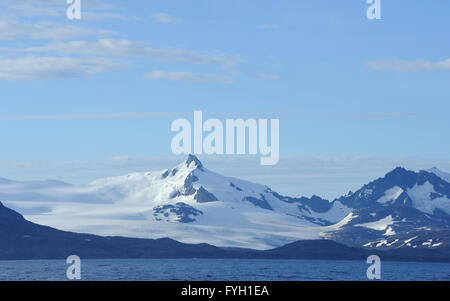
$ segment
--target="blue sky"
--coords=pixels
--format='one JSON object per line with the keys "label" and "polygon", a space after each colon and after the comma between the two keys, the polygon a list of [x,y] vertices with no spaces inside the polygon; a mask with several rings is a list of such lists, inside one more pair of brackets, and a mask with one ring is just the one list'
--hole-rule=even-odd
{"label": "blue sky", "polygon": [[[177,118],[192,118],[193,110],[202,110],[206,118],[280,118],[280,166],[264,167],[248,165],[248,171],[243,171],[240,164],[225,173],[259,181],[291,194],[312,193],[334,196],[349,188],[354,189],[368,179],[379,176],[393,166],[402,164],[412,168],[428,168],[435,164],[444,169],[450,169],[450,140],[448,136],[450,125],[450,53],[448,1],[382,1],[382,20],[368,20],[366,16],[367,5],[364,0],[342,1],[321,0],[307,1],[282,0],[278,1],[116,1],[82,0],[82,20],[67,20],[65,12],[67,5],[65,0],[4,1],[0,5],[0,133],[2,140],[0,155],[1,176],[21,179],[53,177],[83,183],[95,177],[155,167],[171,156],[170,142],[174,134],[170,130],[170,123]],[[329,162],[340,158],[342,174],[352,171],[352,178],[330,177],[333,172],[320,169],[333,164],[317,163],[317,157]],[[86,161],[98,166],[97,174],[87,172]],[[313,165],[315,161],[325,178],[312,175]],[[296,180],[280,180],[283,175],[303,175]],[[110,168],[117,158],[123,161],[120,169]],[[56,171],[42,166],[61,166]],[[220,169],[221,165],[211,159],[212,165]],[[366,167],[382,161],[381,167]],[[361,162],[358,171],[354,162]],[[157,162],[147,158],[161,158]]]}

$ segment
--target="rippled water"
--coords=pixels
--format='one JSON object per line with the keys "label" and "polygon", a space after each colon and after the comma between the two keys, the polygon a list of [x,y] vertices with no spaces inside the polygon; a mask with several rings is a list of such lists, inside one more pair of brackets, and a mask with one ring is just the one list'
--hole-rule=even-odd
{"label": "rippled water", "polygon": [[[138,259],[106,260],[82,260],[81,267],[81,274],[82,280],[221,280],[225,281],[238,280],[244,281],[313,280],[366,280],[366,270],[369,265],[364,261],[299,260],[271,260],[219,259]],[[66,280],[66,270],[69,265],[63,260],[32,260],[30,261],[0,261],[0,280]],[[382,280],[450,280],[450,263],[383,262],[382,261],[381,272]]]}

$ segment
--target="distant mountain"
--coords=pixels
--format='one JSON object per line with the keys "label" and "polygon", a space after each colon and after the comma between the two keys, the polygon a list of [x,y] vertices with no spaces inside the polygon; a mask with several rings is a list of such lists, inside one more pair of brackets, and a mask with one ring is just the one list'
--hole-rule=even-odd
{"label": "distant mountain", "polygon": [[32,221],[66,230],[104,235],[119,235],[144,238],[170,237],[188,243],[208,243],[221,246],[226,246],[265,249],[282,245],[296,240],[320,238],[320,226],[334,224],[346,216],[352,210],[339,202],[330,202],[314,195],[312,198],[293,198],[280,195],[266,186],[220,175],[209,170],[195,156],[189,155],[187,160],[176,166],[165,170],[141,173],[135,173],[122,176],[99,179],[85,186],[59,185],[37,185],[33,186],[17,183],[0,185],[0,200],[12,208],[22,213]]}
{"label": "distant mountain", "polygon": [[77,186],[55,181],[31,182],[21,182],[0,179],[0,199],[9,207],[23,214],[31,221],[65,230],[108,236],[123,236],[141,238],[152,238],[169,237],[185,243],[208,243],[215,246],[260,249],[272,249],[295,241],[326,238],[353,247],[384,250],[402,248],[437,250],[449,247],[448,231],[450,227],[450,185],[444,173],[435,168],[429,171],[414,172],[400,167],[348,194],[331,201],[316,196],[295,198],[281,195],[266,186],[218,174],[207,169],[197,157],[190,155],[187,160],[172,168],[156,171],[99,179],[85,186]]}
{"label": "distant mountain", "polygon": [[[328,240],[306,240],[294,242],[278,248],[263,251],[247,249],[229,248],[221,248],[206,244],[185,244],[169,238],[153,239],[144,239],[120,237],[106,237],[62,231],[50,227],[38,225],[28,221],[15,211],[5,207],[0,202],[0,260],[59,259],[64,259],[71,255],[79,255],[82,259],[103,258],[234,258],[260,259],[264,258],[281,259],[307,259],[364,260],[372,251],[359,248],[350,247]],[[400,250],[395,253],[388,251],[378,251],[374,253],[382,256],[383,260],[407,260],[450,261],[450,252],[437,250],[426,250],[427,252],[417,250],[407,251]]]}
{"label": "distant mountain", "polygon": [[442,171],[435,167],[431,168],[432,169],[427,170],[428,172],[433,173],[439,177],[447,182],[450,182],[450,173],[449,173]]}
{"label": "distant mountain", "polygon": [[389,249],[401,247],[422,248],[438,248],[450,245],[449,235],[450,225],[450,184],[435,174],[425,171],[414,172],[401,168],[396,168],[383,177],[371,182],[355,192],[339,198],[338,201],[352,209],[351,213],[333,229],[325,234],[325,237],[354,246],[361,246],[373,248]]}

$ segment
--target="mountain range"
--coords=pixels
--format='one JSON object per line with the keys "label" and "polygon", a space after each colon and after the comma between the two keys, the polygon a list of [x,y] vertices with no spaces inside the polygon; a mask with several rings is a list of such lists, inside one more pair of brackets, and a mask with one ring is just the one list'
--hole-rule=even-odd
{"label": "mountain range", "polygon": [[341,260],[364,260],[370,255],[376,254],[385,260],[408,261],[425,261],[446,262],[450,261],[449,249],[407,249],[403,248],[392,250],[370,250],[362,248],[350,247],[327,239],[313,240],[303,240],[290,243],[283,246],[263,251],[250,249],[218,247],[207,244],[188,244],[179,242],[169,238],[150,239],[132,238],[113,236],[101,236],[63,231],[46,226],[39,225],[26,220],[23,216],[0,203],[0,260],[64,259],[71,255],[75,254],[85,259],[155,258],[227,258],[250,259],[318,259]]}
{"label": "mountain range", "polygon": [[[8,211],[14,218],[15,222],[45,225],[71,232],[66,232],[47,227],[47,231],[56,231],[68,233],[84,244],[89,240],[103,241],[108,237],[117,243],[116,249],[120,251],[121,240],[133,240],[138,245],[169,238],[187,246],[212,246],[217,250],[230,252],[231,248],[239,248],[241,256],[243,250],[254,249],[268,252],[302,240],[304,244],[318,239],[352,248],[362,255],[368,250],[417,254],[446,254],[450,247],[450,175],[435,168],[428,170],[412,171],[399,167],[354,191],[330,201],[315,195],[309,198],[284,196],[263,185],[221,175],[209,170],[195,156],[191,155],[185,161],[174,167],[164,170],[99,179],[84,186],[77,186],[54,180],[23,182],[0,179],[0,201],[15,211]],[[0,209],[0,220],[4,228],[8,223]],[[34,237],[24,231],[20,235],[27,238]],[[2,206],[3,211],[10,210]]]}

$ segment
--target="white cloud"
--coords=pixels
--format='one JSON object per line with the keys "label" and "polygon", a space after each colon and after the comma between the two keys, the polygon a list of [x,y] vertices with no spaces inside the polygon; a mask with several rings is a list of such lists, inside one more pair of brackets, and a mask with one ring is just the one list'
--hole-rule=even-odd
{"label": "white cloud", "polygon": [[164,23],[177,24],[182,23],[182,20],[172,15],[164,13],[159,12],[152,15],[152,17],[156,22],[160,23]]}
{"label": "white cloud", "polygon": [[89,58],[85,59],[61,57],[22,57],[24,58],[8,59],[0,59],[0,79],[23,80],[39,80],[58,79],[78,77],[91,76],[103,72],[118,69],[121,65],[114,61],[101,58]]}
{"label": "white cloud", "polygon": [[435,62],[428,60],[418,60],[414,61],[400,60],[387,60],[373,61],[367,62],[367,66],[372,69],[378,70],[382,70],[405,71],[403,72],[410,71],[415,71],[438,70],[450,70],[450,59],[446,59],[446,60]]}
{"label": "white cloud", "polygon": [[95,42],[79,41],[63,42],[53,43],[41,46],[22,49],[17,49],[17,51],[44,53],[84,54],[91,55],[100,55],[125,56],[170,61],[185,61],[197,64],[219,64],[226,68],[231,67],[240,62],[241,58],[236,55],[228,55],[218,52],[206,53],[199,53],[194,51],[183,49],[174,49],[156,48],[150,47],[146,42],[138,42],[127,40],[105,39],[101,39]]}
{"label": "white cloud", "polygon": [[156,70],[147,74],[145,78],[152,80],[171,80],[175,81],[194,82],[216,82],[231,83],[236,80],[232,77],[224,75],[218,75],[212,74],[202,75],[196,74],[189,72],[168,72]]}
{"label": "white cloud", "polygon": [[10,21],[0,20],[0,40],[30,39],[35,39],[66,40],[82,36],[90,36],[95,35],[100,36],[112,34],[111,31],[91,29],[69,25],[61,25],[53,23],[45,23],[29,24],[16,21]]}

